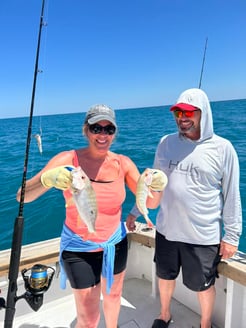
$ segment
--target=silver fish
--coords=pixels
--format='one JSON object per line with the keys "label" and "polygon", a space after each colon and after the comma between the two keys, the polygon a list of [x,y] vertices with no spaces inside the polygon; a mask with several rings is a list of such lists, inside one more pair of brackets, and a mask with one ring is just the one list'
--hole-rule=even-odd
{"label": "silver fish", "polygon": [[42,142],[41,135],[39,134],[34,135],[35,139],[36,138],[40,154],[42,154],[43,150],[42,149]]}
{"label": "silver fish", "polygon": [[153,175],[154,170],[149,169],[148,171],[144,171],[141,175],[139,179],[137,184],[136,197],[136,204],[138,208],[138,209],[145,219],[147,223],[148,227],[152,228],[154,226],[149,217],[148,216],[149,211],[148,210],[146,204],[147,198],[148,196],[152,198],[153,198],[153,196],[150,191],[150,186],[152,181]]}
{"label": "silver fish", "polygon": [[97,208],[96,195],[89,178],[81,168],[82,167],[77,167],[71,171],[72,177],[72,183],[71,187],[74,201],[76,205],[79,215],[81,219],[87,226],[89,232],[94,234],[95,230],[95,224],[97,216]]}

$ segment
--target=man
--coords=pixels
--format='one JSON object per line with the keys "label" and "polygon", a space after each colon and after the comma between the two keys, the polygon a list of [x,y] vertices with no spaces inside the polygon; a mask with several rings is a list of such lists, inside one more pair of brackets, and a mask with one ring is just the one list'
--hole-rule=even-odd
{"label": "man", "polygon": [[[242,228],[242,219],[241,202],[239,188],[239,166],[237,154],[229,141],[216,135],[213,130],[212,114],[209,101],[206,94],[201,89],[190,89],[183,92],[170,110],[173,114],[179,132],[162,137],[156,151],[154,167],[163,170],[169,181],[161,201],[156,223],[156,242],[155,253],[156,271],[159,282],[161,309],[159,318],[154,321],[152,328],[167,328],[171,320],[170,304],[175,287],[175,281],[182,266],[183,283],[190,289],[197,292],[201,310],[200,328],[208,328],[212,327],[211,319],[215,300],[215,279],[217,275],[217,265],[221,259],[227,259],[233,256],[237,250]],[[127,226],[129,230],[133,230],[136,213],[132,212],[128,217]]]}

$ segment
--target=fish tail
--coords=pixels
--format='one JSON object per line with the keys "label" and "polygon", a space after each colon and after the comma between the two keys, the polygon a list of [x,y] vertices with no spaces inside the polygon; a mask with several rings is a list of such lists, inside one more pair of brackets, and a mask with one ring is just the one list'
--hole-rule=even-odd
{"label": "fish tail", "polygon": [[146,213],[144,216],[144,217],[147,223],[147,225],[149,228],[153,228],[154,226],[154,225]]}
{"label": "fish tail", "polygon": [[88,226],[88,232],[91,233],[95,233],[96,230],[95,229],[93,226]]}
{"label": "fish tail", "polygon": [[95,236],[97,235],[97,232],[96,231],[90,232],[89,229],[88,230],[83,236],[83,240],[85,241],[90,240],[92,235]]}

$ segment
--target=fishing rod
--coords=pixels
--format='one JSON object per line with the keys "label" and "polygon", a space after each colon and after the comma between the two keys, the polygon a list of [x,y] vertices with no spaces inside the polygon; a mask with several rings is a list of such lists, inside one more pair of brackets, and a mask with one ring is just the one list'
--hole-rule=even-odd
{"label": "fishing rod", "polygon": [[42,304],[42,300],[40,294],[45,291],[49,286],[50,280],[46,275],[45,271],[47,267],[40,265],[35,265],[33,277],[44,278],[48,283],[37,291],[29,284],[30,280],[25,274],[27,270],[22,270],[22,275],[24,279],[27,292],[21,296],[17,296],[17,278],[18,278],[21,250],[24,221],[23,213],[27,171],[29,152],[32,133],[32,123],[35,97],[37,76],[39,71],[38,69],[40,46],[43,23],[43,19],[45,3],[45,0],[42,1],[39,30],[38,37],[34,75],[32,93],[27,137],[26,142],[26,147],[22,179],[20,200],[18,216],[16,217],[14,227],[9,268],[8,279],[9,281],[6,306],[4,300],[1,298],[1,306],[6,308],[4,324],[4,328],[12,328],[14,315],[15,315],[15,305],[17,300],[21,298],[26,299],[30,306],[36,311]]}
{"label": "fishing rod", "polygon": [[202,65],[199,84],[199,90],[201,87],[202,79],[203,75],[203,71],[205,62],[206,54],[207,44],[208,38],[206,38],[204,50]]}

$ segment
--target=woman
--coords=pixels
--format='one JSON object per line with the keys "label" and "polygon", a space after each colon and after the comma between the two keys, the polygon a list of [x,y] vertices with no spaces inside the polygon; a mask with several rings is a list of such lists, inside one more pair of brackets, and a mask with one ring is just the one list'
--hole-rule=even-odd
{"label": "woman", "polygon": [[[64,197],[66,202],[66,217],[61,237],[60,261],[62,270],[68,277],[74,294],[77,312],[77,323],[76,328],[97,328],[100,318],[100,297],[101,291],[103,296],[103,308],[106,326],[108,328],[116,328],[120,309],[120,303],[127,259],[127,240],[125,227],[121,220],[122,216],[122,205],[126,197],[125,184],[135,195],[137,182],[140,174],[135,164],[126,156],[114,153],[109,150],[117,130],[114,110],[104,105],[95,105],[87,112],[83,128],[83,132],[88,140],[88,147],[80,149],[62,152],[52,158],[46,166],[35,176],[26,183],[25,201],[30,202],[45,193],[49,188],[53,187],[63,190]],[[89,233],[87,227],[79,217],[75,205],[72,199],[71,184],[72,180],[70,166],[75,167],[80,166],[89,178],[96,195],[98,211],[95,229],[97,233]],[[161,193],[155,193],[151,207],[157,206]],[[20,201],[20,189],[16,198]],[[110,270],[110,261],[112,261],[112,274]],[[157,184],[157,189],[162,189]],[[156,178],[154,183],[156,187]]]}

